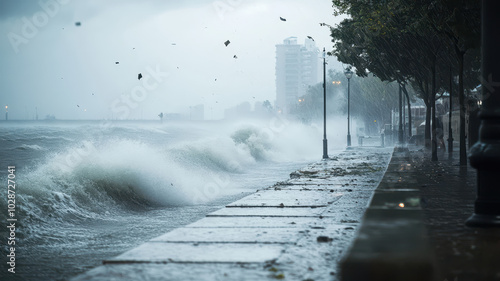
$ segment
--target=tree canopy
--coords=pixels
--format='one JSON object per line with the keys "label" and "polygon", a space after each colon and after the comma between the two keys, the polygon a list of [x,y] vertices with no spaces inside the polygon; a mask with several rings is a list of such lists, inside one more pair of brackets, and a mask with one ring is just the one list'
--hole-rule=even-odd
{"label": "tree canopy", "polygon": [[[431,117],[431,111],[435,106],[436,94],[450,89],[450,77],[458,76],[458,94],[460,102],[461,118],[465,116],[464,88],[471,90],[479,84],[479,61],[477,55],[464,56],[468,53],[473,53],[480,45],[480,1],[474,0],[333,0],[334,15],[347,14],[349,17],[336,26],[331,28],[333,47],[332,53],[343,63],[353,66],[359,76],[366,76],[371,73],[384,81],[396,81],[403,87],[410,83],[415,89],[426,105],[428,112],[428,121]],[[435,122],[426,122],[426,139],[430,139],[430,124]],[[465,136],[465,120],[461,120],[461,135]],[[461,159],[464,148],[465,140],[461,139]]]}

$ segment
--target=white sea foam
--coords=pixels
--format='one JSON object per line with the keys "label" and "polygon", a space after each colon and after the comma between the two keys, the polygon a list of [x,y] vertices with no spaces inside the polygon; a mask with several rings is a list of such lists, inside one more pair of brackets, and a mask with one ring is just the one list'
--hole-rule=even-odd
{"label": "white sea foam", "polygon": [[[278,125],[268,121],[248,121],[219,127],[203,127],[203,135],[193,138],[182,135],[173,140],[165,137],[165,131],[170,137],[183,130],[190,131],[194,128],[169,127],[164,126],[157,129],[125,128],[111,128],[113,137],[91,138],[69,146],[51,154],[19,179],[18,184],[23,191],[22,198],[27,220],[43,221],[48,219],[66,221],[107,217],[109,213],[134,210],[156,206],[178,206],[203,203],[217,198],[238,187],[238,181],[232,180],[235,176],[257,165],[273,162],[313,161],[319,158],[321,145],[321,132],[317,127],[285,122]],[[147,138],[139,140],[133,136],[147,134],[158,139],[147,143]],[[42,149],[37,145],[30,145],[30,149]]]}
{"label": "white sea foam", "polygon": [[31,145],[26,144],[22,144],[22,145],[16,147],[16,149],[25,150],[36,150],[41,151],[39,150],[44,150],[46,149],[40,146],[35,144]]}

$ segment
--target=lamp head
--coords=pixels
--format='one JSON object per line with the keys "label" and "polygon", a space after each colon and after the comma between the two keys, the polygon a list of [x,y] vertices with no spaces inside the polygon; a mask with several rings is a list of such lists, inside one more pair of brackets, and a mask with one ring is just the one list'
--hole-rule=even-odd
{"label": "lamp head", "polygon": [[351,79],[353,74],[353,73],[352,71],[348,69],[348,71],[347,69],[344,73],[347,79]]}

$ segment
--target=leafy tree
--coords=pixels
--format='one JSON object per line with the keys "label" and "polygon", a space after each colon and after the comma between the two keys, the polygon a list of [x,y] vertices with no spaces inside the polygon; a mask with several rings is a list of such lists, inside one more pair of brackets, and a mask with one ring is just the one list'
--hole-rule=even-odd
{"label": "leafy tree", "polygon": [[[428,1],[421,2],[428,2],[427,10],[432,12],[425,13],[426,17],[426,21],[439,34],[448,40],[448,44],[454,52],[458,65],[459,87],[458,92],[460,107],[460,165],[467,165],[465,134],[465,121],[466,109],[464,89],[464,58],[466,53],[478,48],[480,44],[480,1],[468,0],[450,0]],[[474,73],[475,78],[479,76],[479,73]],[[479,81],[474,84],[477,85]]]}
{"label": "leafy tree", "polygon": [[[449,68],[454,56],[458,61],[459,89],[460,104],[463,105],[463,77],[464,55],[466,51],[474,48],[478,42],[478,29],[476,25],[479,21],[479,12],[478,1],[472,0],[417,0],[413,1],[397,0],[372,0],[368,2],[359,0],[333,0],[334,14],[347,14],[351,17],[341,22],[336,28],[331,28],[334,45],[333,53],[343,62],[354,66],[358,75],[365,76],[370,72],[385,81],[396,81],[404,87],[409,83],[417,90],[427,107],[425,136],[427,145],[430,139],[431,131],[429,125],[434,123],[432,133],[433,160],[437,160],[436,147],[435,123],[429,119],[435,120],[435,105],[436,95],[447,86],[442,78],[444,72],[450,73]],[[462,146],[465,142],[462,139],[465,135],[463,121],[461,127],[461,156],[463,151]]]}
{"label": "leafy tree", "polygon": [[262,105],[268,112],[272,112],[273,107],[272,106],[270,101],[269,100],[265,100],[262,104]]}

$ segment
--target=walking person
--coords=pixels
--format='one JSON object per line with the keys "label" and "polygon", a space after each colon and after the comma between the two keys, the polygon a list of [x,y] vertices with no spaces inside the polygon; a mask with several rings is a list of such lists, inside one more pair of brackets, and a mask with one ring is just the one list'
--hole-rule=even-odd
{"label": "walking person", "polygon": [[444,135],[443,122],[442,124],[441,117],[443,116],[439,116],[437,117],[436,118],[436,134],[438,145],[438,147],[443,148],[441,149],[446,150],[446,146],[444,140]]}

